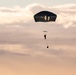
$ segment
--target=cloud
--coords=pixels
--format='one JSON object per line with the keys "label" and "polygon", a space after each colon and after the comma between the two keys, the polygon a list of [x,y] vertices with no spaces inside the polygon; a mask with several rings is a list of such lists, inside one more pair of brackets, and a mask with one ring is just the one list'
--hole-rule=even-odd
{"label": "cloud", "polygon": [[[76,16],[75,17],[76,9],[76,5],[74,4],[61,5],[51,6],[46,6],[39,4],[35,4],[37,3],[30,5],[24,8],[18,6],[11,8],[4,7],[0,7],[0,28],[0,72],[1,70],[0,74],[3,75],[38,75],[36,74],[41,75],[63,75],[65,72],[65,75],[76,75],[76,34],[76,27],[70,27],[66,29],[61,26],[65,26],[66,27],[71,26],[75,26],[76,24],[76,20],[75,22]],[[44,10],[46,9],[55,13],[58,15],[56,22],[57,23],[35,23],[33,17],[34,14],[42,10]],[[44,36],[43,30],[47,30],[47,42],[49,46],[48,50],[46,47],[47,45],[44,39],[43,34]],[[70,73],[71,71],[73,73]],[[68,72],[69,70],[70,72]]]}
{"label": "cloud", "polygon": [[68,4],[62,5],[50,6],[46,6],[38,4],[35,3],[35,4],[30,5],[29,7],[31,11],[35,14],[40,11],[45,10],[51,11],[57,14],[57,17],[56,24],[61,25],[65,26],[63,27],[75,26],[76,24],[76,4]]}
{"label": "cloud", "polygon": [[[48,70],[48,75],[53,74],[57,71],[57,74],[60,75],[63,73],[63,69],[65,73],[67,71],[70,70],[75,74],[76,72],[74,72],[76,68],[76,54],[74,54],[72,50],[71,52],[68,50],[69,51],[65,50],[60,49],[59,51],[59,47],[57,50],[57,48],[55,49],[56,46],[52,47],[54,48],[47,49],[43,48],[44,49],[37,49],[37,47],[34,51],[34,48],[30,47],[31,48],[26,47],[26,45],[16,44],[0,44],[0,67],[1,65],[0,70],[1,70],[0,74],[5,75],[5,73],[9,75],[9,74],[13,75],[11,74],[19,75],[23,74],[24,75],[27,73],[27,75],[29,75],[33,74],[32,75],[35,73],[36,74],[40,73],[38,74],[42,74],[46,75]],[[66,73],[64,74],[70,74],[68,73],[70,72]],[[62,70],[61,74],[60,71],[60,70]],[[32,73],[30,74],[29,74],[30,71]],[[52,71],[54,72],[50,72],[50,70]],[[45,72],[43,71],[46,70]],[[29,72],[27,72],[28,70]]]}
{"label": "cloud", "polygon": [[47,42],[50,48],[48,50],[46,47],[47,45],[44,39],[43,34],[44,36],[43,29],[42,30],[43,26],[35,25],[36,26],[32,25],[30,26],[26,25],[25,27],[21,27],[11,26],[5,25],[7,26],[1,26],[0,29],[0,48],[1,52],[3,50],[9,52],[17,53],[25,55],[28,54],[26,55],[36,56],[40,56],[48,58],[52,57],[51,56],[63,57],[67,58],[65,57],[76,57],[75,55],[76,51],[75,52],[76,48],[76,41],[75,36],[76,38],[75,32],[76,34],[76,29],[72,28],[65,29],[65,28],[58,26],[55,27],[51,26],[46,27],[45,29],[48,30],[47,37]]}
{"label": "cloud", "polygon": [[[47,26],[39,24],[37,25],[32,25],[32,23],[30,24],[25,25],[27,26],[6,25],[4,25],[0,26],[0,72],[1,70],[0,74],[3,75],[35,75],[52,75],[54,74],[59,75],[63,75],[64,73],[68,75],[76,75],[76,38],[75,40],[76,34],[76,28],[70,27],[67,29],[66,29],[61,26],[53,25],[49,25]],[[44,29],[48,30],[47,36],[47,40],[49,47],[49,49],[46,48],[47,45],[43,37],[43,31]],[[71,73],[67,72],[69,71],[73,72]]]}
{"label": "cloud", "polygon": [[22,44],[0,44],[0,55],[13,55],[26,56],[24,57],[29,56],[34,57],[39,59],[40,61],[41,58],[46,60],[49,59],[47,60],[52,60],[53,59],[55,61],[60,61],[65,59],[68,63],[69,60],[71,62],[72,61],[76,62],[75,57],[76,59],[76,50],[75,52],[76,47],[74,46],[70,46],[70,47],[67,45],[61,45],[63,46],[57,45],[53,45],[49,47],[51,48],[48,49],[44,47],[42,48],[38,47],[40,46],[36,47],[38,46],[30,47],[29,46]]}
{"label": "cloud", "polygon": [[0,21],[1,19],[0,25],[10,24],[13,25],[11,24],[16,24],[17,25],[21,23],[25,23],[29,21],[31,19],[31,15],[32,13],[28,11],[24,8],[22,8],[18,6],[17,6],[13,8],[9,8],[3,7],[1,8],[0,6]]}
{"label": "cloud", "polygon": [[51,11],[57,14],[57,18],[56,23],[58,25],[63,25],[64,27],[75,26],[76,26],[76,5],[74,4],[70,4],[60,5],[50,6],[46,6],[39,4],[33,3],[35,4],[28,5],[27,7],[23,8],[19,6],[11,7],[13,8],[9,7],[0,7],[0,25],[7,25],[5,24],[9,25],[7,24],[12,25],[21,25],[23,24],[27,25],[25,24],[30,23],[30,20],[34,25],[34,22],[33,15],[40,11],[45,10]]}

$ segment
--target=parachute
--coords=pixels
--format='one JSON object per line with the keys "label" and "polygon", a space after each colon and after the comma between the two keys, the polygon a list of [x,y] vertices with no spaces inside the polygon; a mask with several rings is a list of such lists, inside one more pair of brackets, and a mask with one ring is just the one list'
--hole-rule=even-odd
{"label": "parachute", "polygon": [[34,15],[34,18],[35,22],[51,22],[49,21],[54,22],[56,19],[57,15],[51,12],[47,11],[42,11]]}
{"label": "parachute", "polygon": [[[49,11],[41,11],[37,13],[34,15],[34,18],[35,22],[55,22],[57,17],[57,15]],[[48,31],[42,31],[45,33],[44,36],[45,41],[47,39],[46,35],[47,37],[46,32]],[[48,48],[49,48],[48,44],[47,47]]]}

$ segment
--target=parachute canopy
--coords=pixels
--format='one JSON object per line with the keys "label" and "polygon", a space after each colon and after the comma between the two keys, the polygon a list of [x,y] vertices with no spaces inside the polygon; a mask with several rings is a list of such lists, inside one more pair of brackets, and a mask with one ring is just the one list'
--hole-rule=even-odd
{"label": "parachute canopy", "polygon": [[56,19],[57,15],[51,12],[47,11],[42,11],[34,15],[34,18],[35,22],[50,22],[50,21],[54,22]]}

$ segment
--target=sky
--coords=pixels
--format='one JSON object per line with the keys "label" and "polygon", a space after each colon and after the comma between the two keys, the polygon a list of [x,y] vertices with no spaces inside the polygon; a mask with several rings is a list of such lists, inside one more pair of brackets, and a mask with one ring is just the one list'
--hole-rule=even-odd
{"label": "sky", "polygon": [[18,5],[24,7],[28,5],[33,3],[37,3],[49,6],[52,5],[58,5],[61,4],[59,5],[71,3],[76,3],[76,0],[44,0],[46,1],[42,0],[27,0],[29,1],[25,0],[6,0],[8,1],[4,0],[1,0],[0,2],[0,6],[6,6],[8,7],[12,6],[10,7]]}
{"label": "sky", "polygon": [[[62,1],[52,0],[54,1],[45,0],[43,3],[43,0],[39,0],[37,1],[33,0],[29,1],[18,0],[1,0],[0,3],[0,75],[76,75],[76,1],[72,0]],[[40,22],[35,22],[33,16],[38,12],[43,10],[47,10],[57,14],[57,18],[55,22],[48,22],[44,23]],[[46,43],[43,36],[44,34],[43,30],[47,30],[47,44]],[[49,47],[47,50],[46,45],[47,45],[48,43]]]}

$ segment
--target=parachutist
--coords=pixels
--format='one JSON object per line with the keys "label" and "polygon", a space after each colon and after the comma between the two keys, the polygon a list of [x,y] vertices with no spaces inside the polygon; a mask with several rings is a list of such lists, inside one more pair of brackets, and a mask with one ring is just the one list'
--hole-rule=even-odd
{"label": "parachutist", "polygon": [[46,39],[46,34],[44,34],[44,38]]}

